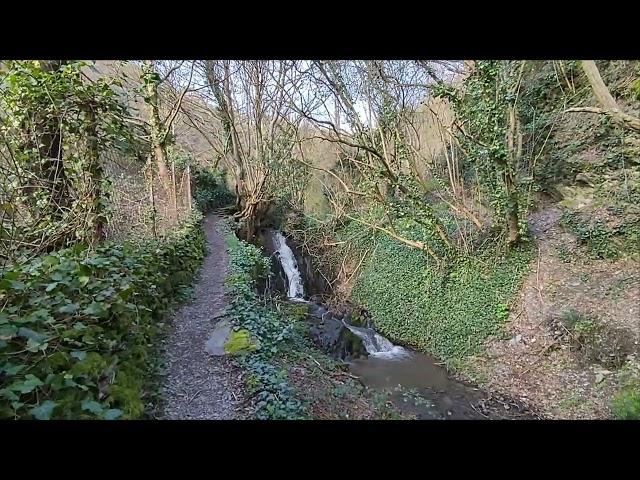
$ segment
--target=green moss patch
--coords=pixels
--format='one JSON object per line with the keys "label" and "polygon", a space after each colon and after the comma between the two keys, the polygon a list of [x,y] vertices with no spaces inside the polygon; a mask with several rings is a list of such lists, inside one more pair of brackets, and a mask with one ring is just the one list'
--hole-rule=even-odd
{"label": "green moss patch", "polygon": [[225,344],[224,349],[226,353],[233,355],[245,354],[259,349],[260,345],[258,340],[252,337],[251,333],[245,329],[236,330],[231,332]]}

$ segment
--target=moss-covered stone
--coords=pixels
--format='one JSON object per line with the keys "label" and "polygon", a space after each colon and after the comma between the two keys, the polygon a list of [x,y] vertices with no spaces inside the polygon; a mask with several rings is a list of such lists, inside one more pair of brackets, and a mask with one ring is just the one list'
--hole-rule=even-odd
{"label": "moss-covered stone", "polygon": [[225,354],[236,355],[245,354],[256,350],[260,348],[260,344],[258,340],[253,337],[247,329],[241,329],[236,331],[232,331],[229,335],[224,347]]}

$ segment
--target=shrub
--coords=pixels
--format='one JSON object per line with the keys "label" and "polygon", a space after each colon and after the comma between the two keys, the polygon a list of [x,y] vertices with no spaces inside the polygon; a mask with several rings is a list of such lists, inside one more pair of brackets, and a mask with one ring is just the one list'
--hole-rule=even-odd
{"label": "shrub", "polygon": [[155,338],[161,327],[160,319],[181,287],[188,283],[200,265],[204,252],[204,238],[201,226],[202,216],[196,211],[182,227],[165,239],[134,247],[130,245],[107,245],[91,250],[79,245],[52,253],[0,272],[0,302],[4,306],[0,312],[0,418],[58,418],[65,419],[118,418],[129,419],[142,417],[145,407],[145,386],[150,377],[149,360]]}
{"label": "shrub", "polygon": [[264,256],[259,248],[238,239],[227,225],[226,230],[227,247],[230,255],[229,272],[226,283],[230,299],[228,314],[237,331],[247,331],[259,341],[259,349],[235,360],[249,372],[248,392],[255,400],[255,416],[259,419],[298,419],[305,418],[305,409],[295,390],[287,381],[285,368],[280,366],[277,360],[284,342],[292,340],[294,334],[293,325],[284,315],[266,305],[255,292],[256,280],[269,274],[270,263],[268,258]]}
{"label": "shrub", "polygon": [[640,420],[640,389],[635,388],[626,388],[619,391],[614,397],[612,404],[612,410],[616,418],[622,420]]}
{"label": "shrub", "polygon": [[233,194],[227,187],[224,177],[224,173],[216,170],[204,168],[194,169],[194,199],[201,211],[208,211],[213,209],[225,207],[233,204],[235,198]]}

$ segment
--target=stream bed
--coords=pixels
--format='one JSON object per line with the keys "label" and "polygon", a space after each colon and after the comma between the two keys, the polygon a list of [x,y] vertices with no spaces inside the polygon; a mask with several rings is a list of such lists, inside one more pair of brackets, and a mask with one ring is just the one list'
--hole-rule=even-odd
{"label": "stream bed", "polygon": [[329,311],[322,303],[309,301],[305,296],[304,275],[300,272],[296,256],[282,233],[276,230],[267,230],[264,235],[266,251],[278,259],[279,272],[279,289],[287,294],[290,301],[307,304],[309,308],[307,317],[310,335],[316,345],[332,357],[346,363],[351,371],[366,388],[387,393],[389,399],[400,412],[418,419],[526,419],[535,418],[521,405],[511,400],[500,397],[453,379],[447,370],[432,357],[393,343],[381,335],[370,325],[354,325],[352,316]]}

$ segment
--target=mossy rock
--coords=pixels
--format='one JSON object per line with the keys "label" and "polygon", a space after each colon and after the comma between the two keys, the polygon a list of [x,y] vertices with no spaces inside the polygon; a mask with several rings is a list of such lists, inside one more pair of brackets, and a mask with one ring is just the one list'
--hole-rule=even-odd
{"label": "mossy rock", "polygon": [[303,321],[309,313],[310,309],[308,304],[292,304],[287,306],[287,312],[291,317],[297,321]]}
{"label": "mossy rock", "polygon": [[252,336],[248,330],[244,329],[241,329],[236,331],[232,331],[229,335],[225,343],[224,348],[225,353],[232,355],[239,355],[249,353],[260,348],[260,344],[258,340]]}
{"label": "mossy rock", "polygon": [[559,187],[559,191],[563,198],[560,205],[566,208],[577,210],[585,208],[591,205],[594,200],[594,189],[585,187],[574,186],[572,187],[567,186],[563,187]]}

